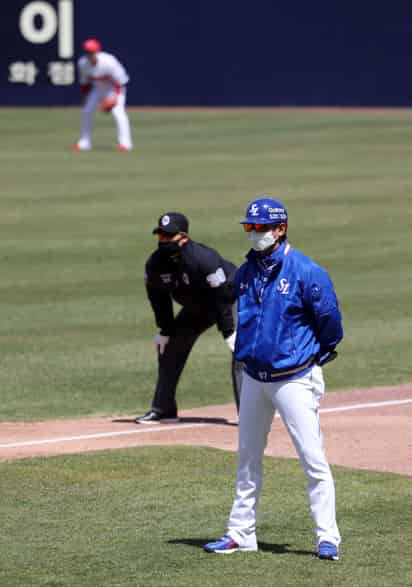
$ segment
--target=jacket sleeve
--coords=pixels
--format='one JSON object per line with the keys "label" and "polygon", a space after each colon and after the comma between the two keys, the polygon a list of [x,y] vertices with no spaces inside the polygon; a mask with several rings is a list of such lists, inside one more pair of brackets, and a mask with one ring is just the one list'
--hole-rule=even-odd
{"label": "jacket sleeve", "polygon": [[228,293],[225,288],[216,288],[216,292],[212,292],[215,302],[216,321],[218,329],[222,334],[225,339],[231,335],[235,330],[234,319],[232,309],[232,304],[229,300]]}
{"label": "jacket sleeve", "polygon": [[147,295],[154,313],[156,323],[162,335],[169,336],[173,334],[174,326],[174,322],[173,301],[171,295],[171,289],[167,283],[163,283],[159,274],[155,269],[150,258],[146,264],[145,273],[145,282]]}
{"label": "jacket sleeve", "polygon": [[305,285],[304,296],[304,302],[311,319],[316,337],[320,345],[320,354],[324,354],[333,350],[343,337],[342,319],[336,294],[331,280],[327,272],[319,266],[315,266],[311,270]]}
{"label": "jacket sleeve", "polygon": [[232,306],[235,300],[233,277],[234,270],[230,275],[228,272],[228,264],[225,265],[222,258],[218,255],[216,251],[210,249],[202,257],[199,261],[199,267],[204,279],[204,284],[209,291],[210,306],[215,315],[217,327],[224,338],[228,337],[235,331],[234,316],[233,318]]}

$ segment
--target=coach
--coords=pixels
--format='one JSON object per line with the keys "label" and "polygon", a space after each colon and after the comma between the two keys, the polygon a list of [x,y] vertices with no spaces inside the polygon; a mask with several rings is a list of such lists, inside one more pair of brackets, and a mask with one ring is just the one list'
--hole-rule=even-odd
{"label": "coach", "polygon": [[[288,216],[284,203],[263,196],[251,202],[241,223],[252,245],[245,262],[237,272],[235,281],[238,305],[238,334],[236,342],[236,358],[245,363],[245,374],[242,384],[239,424],[239,449],[236,493],[228,523],[228,532],[219,539],[204,546],[207,552],[257,551],[256,524],[258,503],[263,481],[263,458],[269,432],[276,412],[280,415],[298,454],[307,480],[307,489],[311,511],[316,526],[317,554],[320,559],[338,561],[339,555],[340,535],[336,521],[334,480],[324,451],[319,416],[319,406],[325,390],[321,366],[337,357],[335,348],[343,338],[342,318],[333,284],[327,272],[311,259],[292,247],[287,240]],[[277,507],[277,498],[273,495],[272,502]]]}
{"label": "coach", "polygon": [[[147,260],[145,278],[147,292],[159,331],[154,340],[158,355],[158,377],[151,408],[144,416],[135,418],[137,423],[169,422],[178,420],[177,406],[175,398],[177,384],[191,350],[198,337],[211,326],[216,325],[232,353],[232,378],[235,401],[239,405],[239,365],[233,360],[233,354],[236,334],[232,309],[235,299],[233,280],[236,268],[232,263],[221,257],[216,250],[192,240],[189,236],[189,222],[185,215],[177,212],[168,212],[159,218],[158,225],[152,232],[158,236],[158,248]],[[174,317],[173,300],[181,305],[181,310]]]}

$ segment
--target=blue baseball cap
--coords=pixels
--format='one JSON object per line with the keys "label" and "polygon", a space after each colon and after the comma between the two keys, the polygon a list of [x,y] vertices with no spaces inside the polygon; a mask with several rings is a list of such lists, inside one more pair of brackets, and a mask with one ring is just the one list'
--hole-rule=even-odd
{"label": "blue baseball cap", "polygon": [[263,197],[254,200],[248,205],[244,219],[239,223],[244,224],[248,223],[259,224],[277,224],[282,222],[287,223],[288,219],[287,211],[285,206],[281,201]]}

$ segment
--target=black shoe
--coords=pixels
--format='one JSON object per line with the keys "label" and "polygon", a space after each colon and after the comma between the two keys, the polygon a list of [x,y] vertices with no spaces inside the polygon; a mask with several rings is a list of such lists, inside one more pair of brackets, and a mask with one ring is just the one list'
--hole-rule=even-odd
{"label": "black shoe", "polygon": [[136,423],[144,424],[161,423],[174,423],[179,422],[179,418],[175,415],[167,416],[169,415],[163,415],[151,410],[144,415],[135,419]]}

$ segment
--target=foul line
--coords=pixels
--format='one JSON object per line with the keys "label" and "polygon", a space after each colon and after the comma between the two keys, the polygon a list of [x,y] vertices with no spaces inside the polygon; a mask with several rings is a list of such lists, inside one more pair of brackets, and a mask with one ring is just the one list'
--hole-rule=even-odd
{"label": "foul line", "polygon": [[198,427],[206,426],[206,423],[198,423],[194,424],[182,424],[173,426],[164,424],[158,427],[149,428],[133,429],[113,432],[89,434],[48,439],[33,441],[25,441],[8,444],[0,444],[0,448],[9,448],[27,446],[31,446],[81,440],[95,439],[142,433],[153,432],[177,430]]}
{"label": "foul line", "polygon": [[375,402],[359,404],[354,404],[350,406],[344,406],[332,408],[327,408],[318,410],[322,413],[337,412],[354,410],[371,408],[378,407],[384,407],[396,405],[400,405],[412,403],[412,398],[401,400],[396,400],[379,402]]}
{"label": "foul line", "polygon": [[[59,437],[55,438],[31,441],[23,441],[14,443],[0,444],[0,449],[25,447],[65,442],[69,442],[79,440],[89,440],[127,435],[155,432],[167,432],[177,430],[196,428],[203,427],[210,425],[206,422],[193,424],[163,425],[155,427],[138,429],[132,429],[112,432],[89,434],[73,436]],[[397,406],[412,403],[412,398],[408,399],[356,404],[331,408],[320,409],[319,413],[329,413],[365,409],[379,407]]]}

